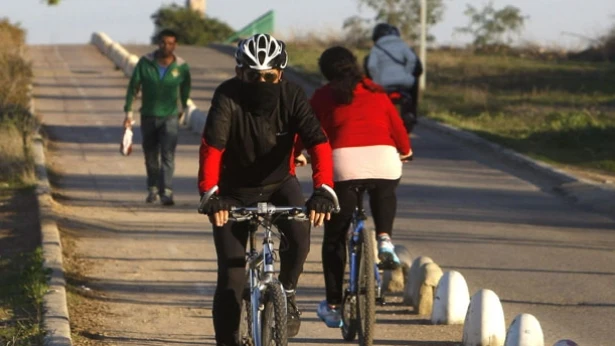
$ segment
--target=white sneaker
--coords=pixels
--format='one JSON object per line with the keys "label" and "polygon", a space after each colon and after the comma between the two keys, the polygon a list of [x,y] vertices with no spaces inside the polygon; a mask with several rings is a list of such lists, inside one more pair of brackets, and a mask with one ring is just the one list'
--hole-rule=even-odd
{"label": "white sneaker", "polygon": [[381,262],[381,267],[384,266],[384,267],[393,269],[399,267],[400,261],[398,257],[395,252],[395,248],[391,241],[390,237],[387,235],[378,236],[378,256]]}

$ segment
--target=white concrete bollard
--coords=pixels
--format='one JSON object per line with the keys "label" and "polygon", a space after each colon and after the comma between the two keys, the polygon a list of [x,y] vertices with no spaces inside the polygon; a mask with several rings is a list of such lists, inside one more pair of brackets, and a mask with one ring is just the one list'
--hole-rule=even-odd
{"label": "white concrete bollard", "polygon": [[558,341],[552,346],[579,346],[577,343],[571,340],[565,339],[563,339]]}
{"label": "white concrete bollard", "polygon": [[516,316],[508,329],[505,341],[505,346],[544,346],[544,336],[539,322],[533,315],[524,313]]}
{"label": "white concrete bollard", "polygon": [[406,281],[403,298],[403,305],[413,305],[413,293],[418,289],[417,286],[421,287],[418,280],[420,273],[421,267],[425,264],[429,263],[433,263],[432,259],[426,256],[419,256],[413,261]]}
{"label": "white concrete bollard", "polygon": [[126,71],[125,70],[126,63],[130,55],[124,48],[120,46],[122,48],[119,50],[118,57],[117,65],[122,71]]}
{"label": "white concrete bollard", "polygon": [[465,319],[470,301],[469,290],[465,279],[462,274],[456,271],[447,271],[442,276],[437,286],[436,291],[431,319],[432,324],[443,324],[448,325],[463,324]]}
{"label": "white concrete bollard", "polygon": [[135,67],[139,60],[139,56],[132,54],[130,54],[125,65],[124,71],[127,76],[131,77]]}
{"label": "white concrete bollard", "polygon": [[410,268],[412,264],[412,258],[410,253],[406,247],[402,245],[395,245],[395,251],[400,261],[401,266],[399,268],[392,270],[385,270],[383,273],[383,285],[382,283],[383,290],[390,292],[403,292],[405,284],[407,280],[409,273]]}
{"label": "white concrete bollard", "polygon": [[486,289],[481,289],[472,296],[464,323],[463,338],[463,346],[504,346],[506,330],[503,309],[500,301],[498,297],[493,291]]}
{"label": "white concrete bollard", "polygon": [[101,40],[99,34],[97,33],[93,33],[91,36],[90,42],[98,48],[100,47]]}
{"label": "white concrete bollard", "polygon": [[120,54],[120,47],[118,43],[115,42],[110,45],[108,55],[109,59],[117,66],[117,61],[119,60],[118,58]]}
{"label": "white concrete bollard", "polygon": [[419,272],[418,285],[417,285],[413,295],[413,304],[415,312],[419,315],[424,316],[431,316],[433,308],[433,304],[435,295],[435,291],[439,281],[443,274],[441,269],[437,264],[432,262],[433,263],[427,263],[421,267]]}
{"label": "white concrete bollard", "polygon": [[115,63],[118,68],[122,69],[123,67],[123,63],[126,58],[129,54],[128,53],[121,45],[117,43],[113,43],[111,49],[111,53],[110,57],[113,62]]}
{"label": "white concrete bollard", "polygon": [[97,33],[102,43],[107,44],[114,42],[112,40],[106,33],[103,32],[99,32]]}

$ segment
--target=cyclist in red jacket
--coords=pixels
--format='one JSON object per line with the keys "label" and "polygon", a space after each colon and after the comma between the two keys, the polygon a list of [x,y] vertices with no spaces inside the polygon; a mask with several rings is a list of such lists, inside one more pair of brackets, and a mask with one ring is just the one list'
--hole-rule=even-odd
{"label": "cyclist in red jacket", "polygon": [[329,83],[316,91],[311,100],[311,104],[329,139],[333,152],[335,189],[342,210],[326,221],[322,251],[322,257],[326,288],[326,299],[318,307],[318,315],[329,327],[336,328],[341,325],[341,315],[338,307],[342,302],[343,279],[346,259],[346,235],[357,201],[357,195],[354,186],[364,185],[369,193],[370,207],[374,220],[378,242],[379,260],[393,269],[400,264],[390,239],[397,205],[395,191],[402,174],[402,162],[412,156],[411,144],[402,120],[382,87],[363,76],[355,56],[344,47],[334,47],[326,50],[319,59],[320,70]]}

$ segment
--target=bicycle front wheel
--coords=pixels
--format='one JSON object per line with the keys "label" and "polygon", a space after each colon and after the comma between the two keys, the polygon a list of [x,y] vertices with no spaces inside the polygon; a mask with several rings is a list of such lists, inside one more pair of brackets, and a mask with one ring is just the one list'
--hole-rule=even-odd
{"label": "bicycle front wheel", "polygon": [[250,297],[249,273],[246,276],[246,282],[242,297],[241,303],[240,322],[238,336],[239,340],[237,340],[239,345],[253,345],[252,334],[252,307]]}
{"label": "bicycle front wheel", "polygon": [[376,298],[375,267],[375,236],[373,232],[362,228],[361,233],[361,250],[359,262],[359,272],[358,283],[359,293],[357,299],[357,315],[359,322],[359,344],[363,346],[369,346],[373,345],[373,341],[375,325],[375,302]]}
{"label": "bicycle front wheel", "polygon": [[277,280],[267,284],[265,289],[263,298],[264,308],[261,315],[262,331],[262,340],[261,345],[266,346],[286,346],[288,342],[287,339],[287,319],[286,298],[281,284]]}

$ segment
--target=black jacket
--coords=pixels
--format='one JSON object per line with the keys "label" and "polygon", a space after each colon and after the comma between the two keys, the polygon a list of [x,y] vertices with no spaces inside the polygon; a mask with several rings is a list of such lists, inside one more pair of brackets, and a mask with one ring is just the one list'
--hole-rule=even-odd
{"label": "black jacket", "polygon": [[307,149],[323,144],[328,145],[328,140],[312,110],[304,91],[297,85],[281,80],[279,105],[271,114],[261,115],[246,111],[240,104],[241,81],[235,77],[222,83],[215,91],[202,136],[201,155],[201,168],[199,174],[199,189],[203,192],[217,184],[228,187],[258,187],[278,183],[295,170],[291,163],[294,143],[297,134]]}

